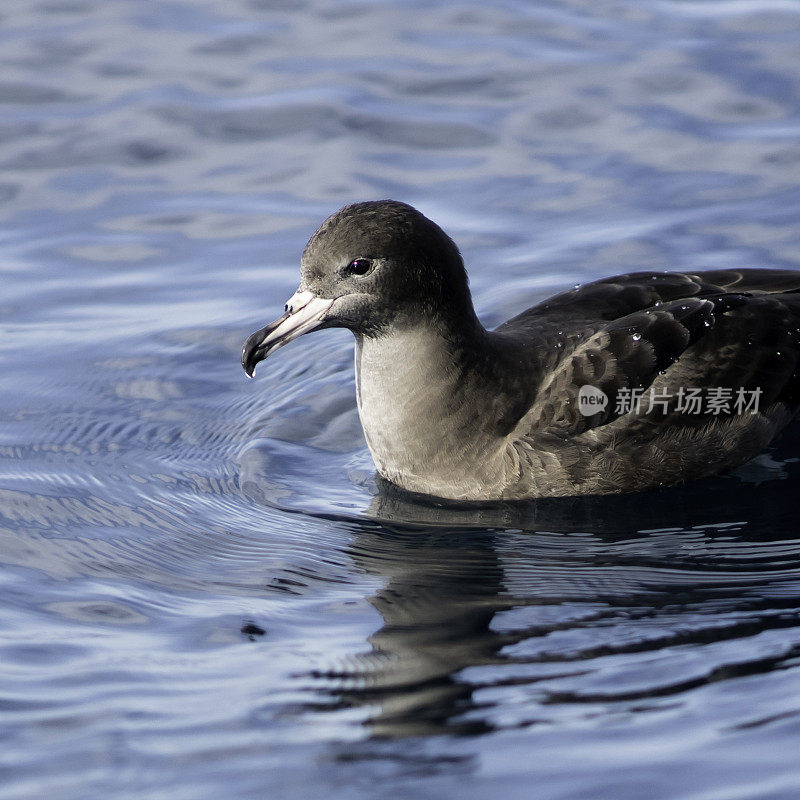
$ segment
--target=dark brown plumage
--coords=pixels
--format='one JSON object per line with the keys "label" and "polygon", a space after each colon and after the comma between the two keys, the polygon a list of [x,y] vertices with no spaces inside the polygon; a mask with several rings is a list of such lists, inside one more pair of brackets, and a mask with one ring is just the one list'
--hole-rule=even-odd
{"label": "dark brown plumage", "polygon": [[[633,491],[714,474],[753,458],[797,415],[800,392],[800,272],[785,270],[713,270],[694,274],[643,272],[608,278],[565,291],[533,307],[490,332],[482,327],[473,310],[461,257],[449,237],[414,208],[391,200],[351,205],[329,218],[311,239],[303,255],[300,288],[283,318],[249,338],[242,360],[249,373],[260,359],[299,334],[318,327],[345,326],[355,333],[357,399],[367,441],[381,475],[407,489],[450,498],[484,500]],[[581,402],[582,386],[606,396],[606,406],[595,410]],[[681,407],[690,389],[698,406],[693,412]]]}

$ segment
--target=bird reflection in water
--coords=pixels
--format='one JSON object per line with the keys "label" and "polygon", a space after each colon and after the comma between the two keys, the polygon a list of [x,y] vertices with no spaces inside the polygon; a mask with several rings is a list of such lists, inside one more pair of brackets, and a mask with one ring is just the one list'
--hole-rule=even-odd
{"label": "bird reflection in water", "polygon": [[348,551],[356,568],[381,577],[384,586],[368,600],[382,617],[383,626],[367,639],[372,651],[360,660],[365,672],[354,681],[359,687],[342,693],[342,701],[356,705],[368,704],[377,708],[368,721],[375,736],[405,736],[438,733],[479,733],[488,729],[485,722],[461,717],[473,707],[473,684],[460,678],[459,673],[469,667],[496,662],[507,639],[490,628],[495,613],[510,604],[504,597],[502,568],[498,560],[494,531],[451,528],[412,529],[387,525],[377,532],[371,526],[356,534]]}
{"label": "bird reflection in water", "polygon": [[[338,542],[343,529],[349,532],[341,578],[360,582],[365,574],[379,579],[380,589],[364,599],[380,613],[381,625],[346,663],[314,674],[313,690],[331,699],[313,710],[363,709],[368,741],[439,734],[478,735],[511,724],[522,727],[571,719],[594,703],[670,702],[688,687],[750,672],[777,669],[792,652],[791,628],[800,628],[800,542],[786,535],[798,529],[795,497],[800,484],[799,433],[796,429],[781,448],[739,470],[738,475],[718,477],[648,493],[486,505],[459,505],[408,494],[379,479],[376,493],[360,514],[322,514]],[[281,507],[291,500],[291,487],[275,477],[280,461],[254,450],[243,488],[255,502]],[[787,651],[766,662],[752,640],[779,629]],[[335,758],[373,757],[350,741]],[[525,702],[509,705],[508,692],[524,692]],[[735,664],[724,644],[735,639]],[[653,664],[663,658],[669,665],[660,672]],[[674,658],[676,647],[693,657]],[[616,659],[610,680],[607,656]]]}
{"label": "bird reflection in water", "polygon": [[[790,590],[800,558],[800,548],[786,550],[785,531],[797,528],[793,498],[800,472],[790,456],[777,472],[752,466],[746,484],[735,478],[714,478],[681,488],[608,498],[577,498],[525,504],[460,507],[410,495],[382,482],[366,514],[374,523],[357,525],[348,552],[356,569],[380,577],[383,587],[368,600],[380,614],[384,625],[367,638],[371,651],[358,657],[359,669],[334,677],[329,689],[344,706],[369,708],[367,723],[372,738],[419,736],[429,734],[479,734],[493,729],[491,703],[474,697],[480,689],[516,683],[540,684],[541,704],[589,700],[576,694],[549,692],[552,681],[593,671],[598,631],[605,629],[603,654],[657,651],[681,643],[703,645],[796,624],[798,592]],[[617,691],[605,699],[624,701],[671,692],[669,685],[627,691],[622,678]],[[630,641],[628,625],[635,617],[655,620],[649,631]],[[566,652],[547,636],[570,629],[578,636]],[[747,615],[746,624],[718,625],[723,612]],[[520,627],[503,621],[502,613],[514,609],[525,611]],[[707,623],[697,622],[693,613],[700,610]],[[525,664],[526,678],[518,677],[520,664]]]}

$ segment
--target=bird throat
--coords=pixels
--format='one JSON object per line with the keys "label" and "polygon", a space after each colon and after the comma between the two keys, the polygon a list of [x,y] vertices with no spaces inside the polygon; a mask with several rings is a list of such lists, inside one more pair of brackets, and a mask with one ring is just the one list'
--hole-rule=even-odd
{"label": "bird throat", "polygon": [[423,326],[414,326],[373,337],[356,337],[355,369],[358,410],[367,443],[378,471],[389,480],[412,491],[437,491],[445,497],[455,482],[463,483],[463,475],[475,472],[477,461],[490,462],[492,454],[501,444],[474,413],[474,392],[489,389],[472,370],[471,359],[460,347],[434,329]]}

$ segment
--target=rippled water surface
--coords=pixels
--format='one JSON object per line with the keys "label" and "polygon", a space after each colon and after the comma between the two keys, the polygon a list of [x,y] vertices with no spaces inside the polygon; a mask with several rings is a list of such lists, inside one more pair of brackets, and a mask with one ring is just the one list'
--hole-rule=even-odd
{"label": "rippled water surface", "polygon": [[347,201],[388,196],[411,202],[441,223],[463,247],[479,312],[490,325],[571,283],[640,268],[793,267],[800,261],[800,8],[793,0],[462,2],[5,0],[0,8],[0,749],[1,798],[587,798],[795,798],[800,796],[800,436],[796,433],[736,474],[645,496],[463,510],[417,501],[376,483],[355,412],[351,337],[341,330],[314,334],[276,354],[249,383],[237,362],[244,336],[274,317],[296,286],[298,254],[319,221]]}

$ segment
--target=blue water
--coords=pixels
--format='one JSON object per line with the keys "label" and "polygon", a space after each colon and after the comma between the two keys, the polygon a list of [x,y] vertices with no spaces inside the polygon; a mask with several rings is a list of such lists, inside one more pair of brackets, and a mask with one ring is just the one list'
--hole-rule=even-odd
{"label": "blue water", "polygon": [[800,5],[792,0],[585,0],[453,2],[5,0],[0,18],[0,798],[188,798],[531,798],[539,800],[800,797],[800,434],[790,434],[782,444],[732,475],[645,496],[462,510],[418,502],[377,484],[355,412],[351,336],[342,330],[311,334],[272,357],[250,383],[238,363],[243,339],[275,316],[296,287],[299,253],[320,220],[348,201],[386,197],[412,202],[459,241],[468,264],[477,308],[490,326],[568,284],[638,268],[795,267],[800,263]]}

